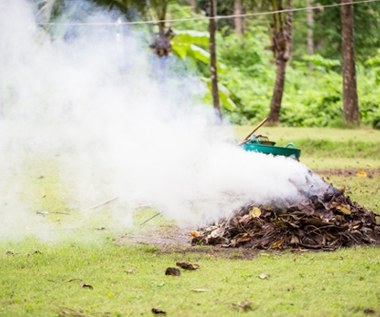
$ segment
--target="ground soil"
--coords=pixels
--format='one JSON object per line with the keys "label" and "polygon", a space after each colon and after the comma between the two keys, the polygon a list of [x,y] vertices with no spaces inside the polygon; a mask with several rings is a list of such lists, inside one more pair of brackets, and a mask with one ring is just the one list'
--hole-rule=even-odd
{"label": "ground soil", "polygon": [[373,177],[374,176],[380,175],[380,169],[362,169],[359,168],[355,169],[325,169],[313,170],[313,172],[322,176],[339,176],[348,177],[355,176],[360,172],[365,172],[369,178]]}
{"label": "ground soil", "polygon": [[257,255],[260,251],[253,249],[246,249],[242,248],[236,249],[223,248],[218,246],[191,246],[191,237],[189,233],[193,228],[181,228],[174,226],[163,227],[156,228],[144,229],[138,232],[125,234],[117,240],[117,243],[124,245],[147,245],[155,247],[155,252],[163,253],[164,254],[171,253],[188,254],[186,253],[205,254],[210,256],[237,259],[251,259]]}
{"label": "ground soil", "polygon": [[174,226],[161,227],[155,228],[147,228],[149,229],[142,228],[136,232],[124,234],[118,241],[121,244],[148,245],[152,245],[158,247],[162,249],[166,249],[172,247],[185,247],[190,246],[191,238],[188,232],[192,229],[186,228],[181,228]]}

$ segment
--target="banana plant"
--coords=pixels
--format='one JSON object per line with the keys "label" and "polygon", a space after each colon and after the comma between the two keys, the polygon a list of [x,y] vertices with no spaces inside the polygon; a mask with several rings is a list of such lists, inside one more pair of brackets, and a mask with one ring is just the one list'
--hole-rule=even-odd
{"label": "banana plant", "polygon": [[[204,48],[209,46],[209,36],[208,32],[204,32],[188,30],[174,30],[175,35],[172,41],[172,45],[173,53],[183,60],[189,59],[196,63],[200,63],[206,65],[210,64],[210,52]],[[232,99],[232,93],[228,89],[228,88],[220,83],[218,83],[221,106],[228,111],[233,111],[236,107],[236,105]],[[201,77],[201,81],[207,86],[207,92],[205,96],[206,101],[211,104],[211,79],[208,77]],[[225,69],[225,65],[218,63],[218,68],[222,73]]]}

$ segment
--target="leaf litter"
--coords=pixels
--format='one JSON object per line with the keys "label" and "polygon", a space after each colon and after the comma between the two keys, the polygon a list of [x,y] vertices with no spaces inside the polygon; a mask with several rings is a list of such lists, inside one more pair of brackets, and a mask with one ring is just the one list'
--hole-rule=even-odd
{"label": "leaf litter", "polygon": [[307,200],[294,205],[289,204],[280,208],[249,203],[236,210],[231,217],[223,219],[209,226],[201,228],[192,235],[191,245],[217,245],[227,248],[235,248],[239,247],[270,250],[293,249],[310,249],[331,251],[341,247],[350,247],[356,245],[380,245],[380,226],[375,219],[378,215],[354,202],[340,190],[334,188],[332,190],[317,196],[312,196]]}

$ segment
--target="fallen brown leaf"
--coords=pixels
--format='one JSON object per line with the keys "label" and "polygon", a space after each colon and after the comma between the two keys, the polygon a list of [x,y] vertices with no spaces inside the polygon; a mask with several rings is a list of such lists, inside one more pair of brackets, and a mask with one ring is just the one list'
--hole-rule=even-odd
{"label": "fallen brown leaf", "polygon": [[200,266],[197,264],[193,264],[185,262],[176,262],[176,265],[181,268],[187,270],[195,270],[199,269]]}
{"label": "fallen brown leaf", "polygon": [[246,300],[241,302],[235,303],[233,303],[232,306],[239,309],[240,310],[245,311],[243,312],[250,311],[254,308],[252,308],[252,303],[250,301]]}
{"label": "fallen brown leaf", "polygon": [[192,292],[200,293],[205,292],[209,291],[208,290],[203,288],[194,288],[196,289],[191,289]]}
{"label": "fallen brown leaf", "polygon": [[261,212],[260,208],[256,207],[254,207],[249,211],[249,215],[255,218],[257,218],[261,216]]}
{"label": "fallen brown leaf", "polygon": [[87,288],[92,290],[93,288],[93,286],[89,284],[83,283],[84,282],[80,283],[80,287],[83,288]]}
{"label": "fallen brown leaf", "polygon": [[369,315],[377,313],[376,312],[376,311],[370,308],[367,308],[363,310],[364,314]]}
{"label": "fallen brown leaf", "polygon": [[151,310],[153,314],[157,314],[157,315],[159,314],[164,315],[168,314],[166,312],[160,309],[156,308],[152,308]]}
{"label": "fallen brown leaf", "polygon": [[189,235],[193,238],[200,236],[200,233],[198,231],[192,230],[189,232]]}
{"label": "fallen brown leaf", "polygon": [[361,171],[363,170],[359,171],[358,171],[356,175],[359,177],[367,177],[368,175],[366,171]]}
{"label": "fallen brown leaf", "polygon": [[180,276],[180,270],[178,268],[172,267],[168,267],[165,271],[165,275],[178,276]]}
{"label": "fallen brown leaf", "polygon": [[262,279],[268,279],[269,277],[269,275],[265,273],[261,273],[260,275],[259,273],[259,278]]}

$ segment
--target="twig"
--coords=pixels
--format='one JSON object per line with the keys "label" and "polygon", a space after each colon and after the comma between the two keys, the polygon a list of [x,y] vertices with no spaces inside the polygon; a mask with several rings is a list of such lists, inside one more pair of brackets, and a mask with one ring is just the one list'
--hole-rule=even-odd
{"label": "twig", "polygon": [[162,214],[162,212],[160,211],[158,212],[151,217],[147,219],[143,222],[139,225],[141,226],[145,224],[158,216]]}
{"label": "twig", "polygon": [[108,200],[93,206],[86,209],[85,211],[93,210],[111,203],[112,202],[118,199],[119,199],[119,197],[115,197],[113,198]]}

